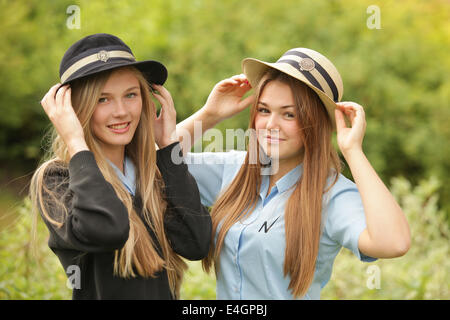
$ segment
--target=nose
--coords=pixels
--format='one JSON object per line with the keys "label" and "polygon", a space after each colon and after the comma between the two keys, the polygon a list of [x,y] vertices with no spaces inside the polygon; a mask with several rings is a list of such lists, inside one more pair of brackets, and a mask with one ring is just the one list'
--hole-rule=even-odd
{"label": "nose", "polygon": [[125,104],[121,99],[117,99],[113,110],[113,116],[119,118],[124,116],[127,114],[127,110]]}
{"label": "nose", "polygon": [[266,129],[267,129],[269,133],[275,133],[279,132],[280,128],[280,125],[279,120],[277,114],[273,113],[272,113],[267,121],[266,125]]}

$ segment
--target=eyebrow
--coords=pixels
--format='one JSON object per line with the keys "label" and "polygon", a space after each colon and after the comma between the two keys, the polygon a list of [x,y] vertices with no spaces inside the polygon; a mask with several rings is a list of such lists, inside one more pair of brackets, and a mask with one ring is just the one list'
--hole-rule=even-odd
{"label": "eyebrow", "polygon": [[[280,109],[291,108],[295,108],[295,105],[283,105],[285,106],[281,106]],[[270,107],[269,106],[267,103],[260,101],[257,103],[260,104],[266,107]]]}
{"label": "eyebrow", "polygon": [[[140,89],[140,87],[136,86],[132,86],[134,87],[131,87],[125,90],[124,92],[126,92],[136,89]],[[113,93],[106,92],[102,92],[101,95],[110,95]]]}

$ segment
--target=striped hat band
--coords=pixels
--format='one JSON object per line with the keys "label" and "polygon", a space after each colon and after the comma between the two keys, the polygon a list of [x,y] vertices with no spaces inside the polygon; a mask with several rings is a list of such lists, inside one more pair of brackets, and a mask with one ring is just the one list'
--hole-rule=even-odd
{"label": "striped hat band", "polygon": [[274,69],[286,74],[304,83],[316,93],[326,108],[334,126],[334,112],[337,102],[341,101],[343,94],[343,84],[341,76],[335,66],[324,56],[318,52],[307,48],[292,48],[285,53],[274,63],[260,60],[253,58],[247,58],[242,61],[243,72],[246,76],[252,86],[256,88],[265,75],[269,70]]}
{"label": "striped hat band", "polygon": [[332,98],[334,102],[338,102],[340,98],[338,88],[335,82],[332,77],[327,71],[320,63],[312,57],[300,51],[294,50],[287,51],[276,63],[286,63],[290,65],[295,68],[299,72],[314,86]]}
{"label": "striped hat band", "polygon": [[59,70],[59,74],[62,85],[69,84],[78,79],[85,79],[89,76],[93,76],[102,72],[107,71],[111,72],[116,69],[124,67],[130,67],[138,69],[146,79],[148,83],[153,83],[161,85],[165,83],[168,75],[167,70],[163,64],[157,61],[153,60],[136,61],[131,49],[120,39],[114,35],[103,33],[96,33],[85,37],[77,41],[68,48],[61,60]]}
{"label": "striped hat band", "polygon": [[61,77],[61,81],[64,82],[73,74],[79,70],[89,65],[98,61],[106,62],[112,58],[123,58],[128,60],[132,62],[136,61],[134,56],[130,53],[126,51],[116,50],[107,51],[105,50],[100,50],[98,52],[85,57],[77,61],[73,64],[65,71]]}

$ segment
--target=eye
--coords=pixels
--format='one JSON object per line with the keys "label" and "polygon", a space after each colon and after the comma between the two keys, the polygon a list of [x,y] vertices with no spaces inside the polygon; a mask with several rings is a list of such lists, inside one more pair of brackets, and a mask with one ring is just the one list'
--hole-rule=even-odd
{"label": "eye", "polygon": [[128,98],[132,98],[137,97],[137,93],[133,92],[131,93],[126,94],[127,99]]}
{"label": "eye", "polygon": [[295,114],[290,112],[286,112],[285,115],[287,118],[295,118]]}
{"label": "eye", "polygon": [[257,109],[259,113],[270,113],[270,112],[267,108],[261,107],[260,107]]}
{"label": "eye", "polygon": [[100,99],[99,97],[98,103],[104,103],[108,101],[109,100],[105,97],[101,97]]}

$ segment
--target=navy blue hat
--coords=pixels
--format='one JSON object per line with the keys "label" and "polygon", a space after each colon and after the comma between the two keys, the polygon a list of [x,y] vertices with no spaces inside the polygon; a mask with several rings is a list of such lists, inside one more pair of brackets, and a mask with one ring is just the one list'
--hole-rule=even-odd
{"label": "navy blue hat", "polygon": [[130,48],[121,40],[117,37],[113,35],[102,33],[99,33],[87,36],[73,44],[65,53],[60,64],[60,69],[59,71],[62,85],[69,83],[73,80],[98,73],[103,71],[125,66],[133,66],[142,72],[148,82],[160,85],[164,84],[168,75],[167,70],[163,64],[157,61],[149,60],[137,62]]}

